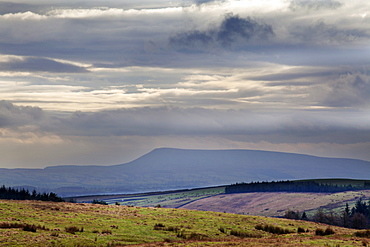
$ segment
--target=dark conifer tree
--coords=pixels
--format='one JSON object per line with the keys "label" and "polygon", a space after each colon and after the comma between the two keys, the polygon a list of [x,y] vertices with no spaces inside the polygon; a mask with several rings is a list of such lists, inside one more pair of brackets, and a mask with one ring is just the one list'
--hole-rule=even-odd
{"label": "dark conifer tree", "polygon": [[34,200],[51,201],[60,202],[64,201],[62,198],[57,196],[57,194],[52,192],[48,193],[45,192],[41,194],[42,193],[37,193],[34,189],[32,193],[31,193],[23,188],[18,190],[19,189],[10,188],[12,187],[6,188],[4,184],[0,189],[0,199],[21,200]]}

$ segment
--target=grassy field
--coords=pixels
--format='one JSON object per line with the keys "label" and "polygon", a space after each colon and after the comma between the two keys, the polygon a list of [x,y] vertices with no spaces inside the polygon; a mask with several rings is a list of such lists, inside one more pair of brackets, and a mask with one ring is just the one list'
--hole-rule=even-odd
{"label": "grassy field", "polygon": [[[165,208],[146,208],[129,206],[101,205],[74,203],[56,203],[33,201],[12,201],[0,200],[0,246],[7,246],[144,246],[334,246],[366,246],[370,239],[354,237],[355,230],[333,227],[334,234],[326,236],[315,236],[315,229],[324,229],[328,226],[310,222],[254,216]],[[265,225],[291,232],[287,234],[277,234],[255,229],[257,225]],[[297,233],[298,228],[304,229],[304,233]]]}

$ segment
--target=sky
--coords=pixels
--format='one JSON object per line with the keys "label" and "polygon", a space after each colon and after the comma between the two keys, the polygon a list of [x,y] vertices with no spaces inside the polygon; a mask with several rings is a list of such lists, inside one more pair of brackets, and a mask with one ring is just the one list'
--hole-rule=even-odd
{"label": "sky", "polygon": [[0,3],[0,168],[40,168],[57,165],[113,165],[128,162],[156,148],[163,147],[198,149],[252,149],[299,153],[327,157],[355,158],[370,161],[370,2],[359,0],[250,0],[246,1],[228,0],[181,0],[176,1],[154,0],[107,0],[62,0],[8,0]]}

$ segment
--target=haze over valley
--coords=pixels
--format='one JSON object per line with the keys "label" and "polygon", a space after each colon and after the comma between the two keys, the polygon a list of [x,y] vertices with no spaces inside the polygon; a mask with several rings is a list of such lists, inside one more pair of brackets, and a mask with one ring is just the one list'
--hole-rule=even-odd
{"label": "haze over valley", "polygon": [[247,150],[196,150],[161,148],[152,151],[131,162],[119,165],[109,166],[55,166],[42,169],[1,169],[0,180],[8,186],[15,186],[56,192],[62,196],[113,193],[132,193],[183,189],[230,184],[240,182],[289,180],[323,178],[341,178],[368,179],[370,172],[370,162],[352,159],[327,158],[298,154],[265,151]]}

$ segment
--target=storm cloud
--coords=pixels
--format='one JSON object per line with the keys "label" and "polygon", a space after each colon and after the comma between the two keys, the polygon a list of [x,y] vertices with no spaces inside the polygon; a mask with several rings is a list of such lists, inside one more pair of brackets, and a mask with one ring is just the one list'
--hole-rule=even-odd
{"label": "storm cloud", "polygon": [[252,45],[258,42],[264,42],[275,35],[271,26],[264,23],[260,23],[250,17],[242,18],[237,15],[227,14],[218,27],[203,31],[198,30],[194,30],[181,33],[169,38],[169,44],[179,49],[184,48],[189,48],[202,49],[217,46],[225,48],[229,48],[236,44],[240,44],[242,46]]}

